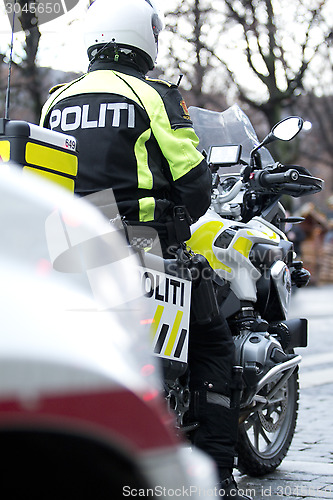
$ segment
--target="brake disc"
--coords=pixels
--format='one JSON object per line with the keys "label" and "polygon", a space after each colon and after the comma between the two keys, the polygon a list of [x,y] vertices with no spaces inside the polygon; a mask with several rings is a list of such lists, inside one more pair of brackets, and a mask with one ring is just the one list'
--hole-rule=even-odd
{"label": "brake disc", "polygon": [[[258,411],[258,415],[260,422],[262,426],[266,431],[271,433],[276,432],[279,428],[281,424],[284,419],[286,413],[288,401],[287,396],[286,390],[284,387],[284,393],[285,397],[278,402],[273,402],[261,410]],[[271,414],[273,414],[279,417],[276,420],[272,418]]]}

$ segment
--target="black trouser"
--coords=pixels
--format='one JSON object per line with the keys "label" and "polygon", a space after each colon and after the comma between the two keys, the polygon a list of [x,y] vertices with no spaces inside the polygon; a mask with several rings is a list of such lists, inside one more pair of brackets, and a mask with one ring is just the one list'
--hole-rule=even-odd
{"label": "black trouser", "polygon": [[233,405],[233,372],[235,347],[230,330],[224,318],[220,315],[207,325],[199,325],[194,323],[190,325],[189,350],[190,384],[191,395],[190,418],[199,421],[199,428],[193,433],[192,440],[193,444],[207,453],[214,459],[219,469],[225,468],[233,469],[238,425],[239,407]]}

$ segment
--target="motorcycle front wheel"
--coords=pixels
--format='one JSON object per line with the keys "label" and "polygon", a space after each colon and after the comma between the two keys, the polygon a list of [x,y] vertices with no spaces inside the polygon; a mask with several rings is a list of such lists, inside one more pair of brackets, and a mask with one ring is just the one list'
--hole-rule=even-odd
{"label": "motorcycle front wheel", "polygon": [[[256,411],[251,412],[239,426],[237,450],[238,454],[238,468],[241,473],[256,477],[264,475],[275,470],[286,456],[294,435],[296,425],[298,410],[299,389],[298,378],[298,370],[296,369],[280,390],[276,394],[271,402]],[[271,384],[267,384],[260,392],[260,395],[265,396],[271,390]]]}

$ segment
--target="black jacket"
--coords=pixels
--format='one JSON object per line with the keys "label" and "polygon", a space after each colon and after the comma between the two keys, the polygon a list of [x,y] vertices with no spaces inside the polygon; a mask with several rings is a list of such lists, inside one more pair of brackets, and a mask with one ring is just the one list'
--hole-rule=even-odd
{"label": "black jacket", "polygon": [[76,194],[85,195],[109,188],[113,189],[120,213],[130,220],[148,222],[153,220],[163,222],[169,215],[174,204],[185,205],[193,219],[200,217],[209,207],[210,199],[211,177],[206,161],[196,148],[198,141],[184,101],[176,86],[167,82],[147,78],[134,68],[109,62],[96,61],[89,72],[76,80],[57,88],[51,95],[42,111],[41,126],[77,137],[79,146],[79,171],[76,183]]}

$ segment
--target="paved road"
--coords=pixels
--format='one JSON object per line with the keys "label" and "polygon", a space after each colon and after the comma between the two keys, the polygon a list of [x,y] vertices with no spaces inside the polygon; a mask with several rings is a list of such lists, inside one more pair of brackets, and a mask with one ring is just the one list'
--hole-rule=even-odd
{"label": "paved road", "polygon": [[307,317],[309,321],[309,347],[296,351],[304,357],[300,367],[300,382],[301,390],[298,423],[294,439],[286,458],[276,472],[259,479],[237,475],[237,480],[240,488],[248,491],[255,500],[264,499],[278,500],[282,498],[289,498],[295,500],[333,499],[333,285],[321,287],[308,287],[297,291],[292,298],[290,317]]}

